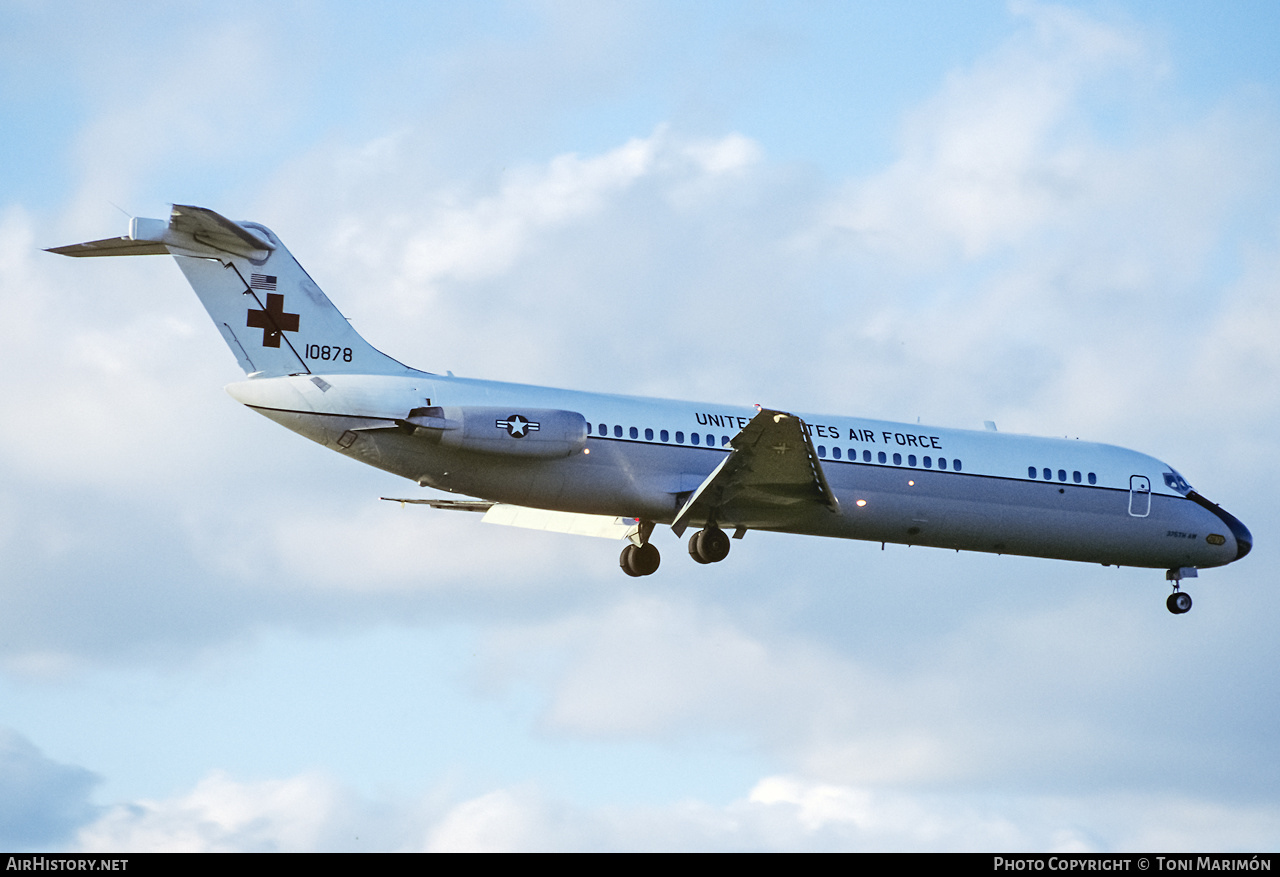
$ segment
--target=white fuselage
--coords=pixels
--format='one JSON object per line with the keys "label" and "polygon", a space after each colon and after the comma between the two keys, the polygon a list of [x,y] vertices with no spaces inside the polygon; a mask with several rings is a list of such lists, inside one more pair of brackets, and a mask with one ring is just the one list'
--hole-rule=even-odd
{"label": "white fuselage", "polygon": [[[1103,444],[885,422],[846,416],[801,414],[839,508],[802,504],[781,524],[776,514],[760,519],[750,506],[720,508],[715,524],[727,528],[756,529],[1145,567],[1214,567],[1244,556],[1252,538],[1239,521],[1196,495],[1169,465],[1141,453]],[[342,453],[433,488],[504,503],[583,514],[624,516],[670,524],[687,498],[729,454],[728,442],[757,412],[752,408],[587,393],[412,372],[404,376],[329,374],[250,379],[227,386],[232,397],[293,430]],[[479,452],[432,443],[401,424],[411,411],[433,406],[511,410],[553,409],[582,414],[589,427],[582,449],[549,460]]]}

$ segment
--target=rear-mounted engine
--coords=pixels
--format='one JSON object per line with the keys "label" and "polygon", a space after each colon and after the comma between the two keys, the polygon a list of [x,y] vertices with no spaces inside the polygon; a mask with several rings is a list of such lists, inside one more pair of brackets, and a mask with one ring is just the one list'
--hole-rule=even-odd
{"label": "rear-mounted engine", "polygon": [[579,453],[586,447],[587,427],[585,418],[577,412],[552,409],[435,406],[413,409],[405,419],[396,421],[400,427],[441,446],[485,454],[540,458],[560,458]]}

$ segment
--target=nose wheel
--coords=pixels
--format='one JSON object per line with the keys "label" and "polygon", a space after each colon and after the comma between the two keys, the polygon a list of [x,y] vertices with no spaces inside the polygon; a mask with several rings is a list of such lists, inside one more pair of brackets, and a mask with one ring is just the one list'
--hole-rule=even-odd
{"label": "nose wheel", "polygon": [[1185,578],[1197,578],[1197,568],[1191,567],[1170,569],[1166,574],[1166,580],[1172,583],[1173,593],[1167,598],[1166,605],[1171,613],[1177,615],[1184,614],[1192,608],[1192,599],[1190,595],[1180,590],[1180,583]]}
{"label": "nose wheel", "polygon": [[1167,607],[1170,612],[1176,615],[1188,612],[1192,606],[1192,599],[1189,594],[1180,591],[1176,591],[1169,596],[1166,602]]}

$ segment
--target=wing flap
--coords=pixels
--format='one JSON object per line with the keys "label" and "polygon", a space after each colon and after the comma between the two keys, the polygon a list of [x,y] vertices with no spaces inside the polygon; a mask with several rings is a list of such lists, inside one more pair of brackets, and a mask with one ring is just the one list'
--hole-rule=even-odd
{"label": "wing flap", "polygon": [[638,528],[638,522],[631,518],[563,512],[531,508],[507,504],[496,504],[485,513],[483,522],[553,532],[613,539],[628,539]]}
{"label": "wing flap", "polygon": [[427,505],[437,509],[478,512],[484,512],[483,523],[504,525],[537,530],[612,539],[627,539],[639,532],[639,522],[633,518],[554,511],[480,500],[416,499],[383,497],[380,499],[407,504]]}

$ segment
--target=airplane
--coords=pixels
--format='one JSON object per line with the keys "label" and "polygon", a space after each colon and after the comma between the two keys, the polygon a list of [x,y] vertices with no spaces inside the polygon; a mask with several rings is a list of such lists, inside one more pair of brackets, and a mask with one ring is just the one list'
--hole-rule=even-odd
{"label": "airplane", "polygon": [[234,222],[206,208],[174,204],[169,220],[134,217],[125,236],[48,249],[72,257],[172,255],[247,376],[225,390],[248,408],[339,453],[462,499],[386,498],[451,510],[482,512],[486,522],[625,539],[619,566],[632,577],[652,575],[662,559],[651,538],[657,525],[669,526],[679,538],[692,527],[687,550],[701,565],[725,561],[733,540],[758,530],[1147,568],[1163,568],[1173,589],[1165,604],[1173,614],[1185,614],[1193,603],[1180,582],[1248,555],[1254,538],[1241,521],[1195,491],[1174,468],[1150,456],[1110,445],[1000,433],[990,421],[982,431],[880,421],[845,415],[814,415],[758,406],[707,404],[571,391],[442,375],[413,369],[375,349],[358,334],[269,228],[255,222]]}

